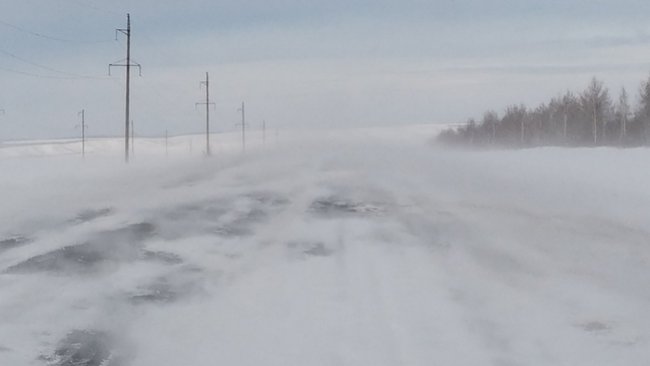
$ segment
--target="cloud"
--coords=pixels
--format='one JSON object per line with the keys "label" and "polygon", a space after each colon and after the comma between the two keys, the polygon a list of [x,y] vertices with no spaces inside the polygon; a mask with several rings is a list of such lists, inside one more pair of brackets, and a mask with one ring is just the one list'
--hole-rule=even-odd
{"label": "cloud", "polygon": [[[248,101],[251,120],[266,119],[283,126],[300,126],[442,122],[452,122],[515,102],[537,103],[565,89],[579,89],[594,74],[617,87],[624,84],[633,91],[646,73],[642,62],[650,58],[647,45],[650,29],[642,15],[650,5],[640,1],[550,1],[534,3],[510,0],[480,1],[347,1],[249,0],[236,2],[195,0],[185,2],[117,0],[109,4],[94,0],[26,1],[0,4],[0,19],[35,33],[68,40],[59,42],[0,24],[0,49],[30,61],[31,65],[0,53],[0,73],[4,88],[0,89],[0,107],[8,111],[0,124],[1,138],[72,136],[77,110],[87,109],[91,134],[121,134],[124,94],[120,69],[112,78],[105,80],[108,63],[124,58],[124,40],[114,41],[114,29],[125,25],[125,11],[133,12],[133,58],[143,65],[143,78],[133,78],[133,116],[143,134],[160,135],[167,129],[175,133],[200,130],[201,115],[193,106],[203,96],[197,84],[207,70],[212,73],[216,128],[228,130],[237,118],[236,108],[242,100]],[[70,74],[90,75],[101,79],[59,79]]]}

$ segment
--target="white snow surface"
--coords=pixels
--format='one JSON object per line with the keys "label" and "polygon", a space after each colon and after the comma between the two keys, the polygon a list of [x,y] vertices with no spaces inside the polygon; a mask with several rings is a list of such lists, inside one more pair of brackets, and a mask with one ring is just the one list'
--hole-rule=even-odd
{"label": "white snow surface", "polygon": [[[515,151],[452,151],[437,147],[430,141],[441,126],[425,126],[317,131],[268,131],[265,146],[259,130],[250,132],[247,154],[241,154],[238,133],[212,135],[214,156],[202,158],[204,136],[171,136],[166,154],[163,139],[136,139],[135,159],[127,166],[121,160],[122,139],[92,139],[85,160],[80,159],[77,141],[45,141],[1,144],[0,154],[0,365],[195,365],[498,365],[647,365],[650,359],[650,150],[544,148]],[[58,353],[70,333],[82,330],[107,334],[106,358],[77,364]],[[72,249],[86,245],[95,248],[81,256]]]}

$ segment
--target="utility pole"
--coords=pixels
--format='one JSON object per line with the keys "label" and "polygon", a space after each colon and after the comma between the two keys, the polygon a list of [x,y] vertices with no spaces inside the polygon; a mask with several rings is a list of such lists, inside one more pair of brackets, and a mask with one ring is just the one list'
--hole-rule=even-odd
{"label": "utility pole", "polygon": [[141,76],[141,64],[131,62],[131,29],[130,14],[127,14],[127,29],[116,29],[115,33],[117,38],[118,32],[124,34],[127,39],[127,45],[126,58],[124,63],[117,63],[109,64],[109,76],[110,74],[111,67],[126,67],[126,73],[125,116],[125,162],[129,163],[129,145],[130,123],[130,70],[132,66],[138,67]]}
{"label": "utility pole", "polygon": [[205,102],[201,103],[196,103],[196,105],[205,105],[206,109],[206,155],[209,156],[211,155],[210,144],[210,138],[209,140],[210,132],[210,122],[209,124],[210,114],[209,116],[210,105],[215,106],[215,103],[210,103],[209,90],[209,75],[206,71],[206,77],[205,81],[201,81],[199,85],[205,85],[206,96],[205,97]]}
{"label": "utility pole", "polygon": [[245,128],[245,124],[246,126],[245,119],[245,105],[242,101],[241,108],[237,110],[242,112],[241,113],[242,121],[241,119],[242,135],[242,152],[245,153],[246,151],[246,147]]}
{"label": "utility pole", "polygon": [[263,145],[267,144],[266,143],[266,125],[265,120],[263,120],[262,125],[263,141]]}
{"label": "utility pole", "polygon": [[81,139],[82,145],[82,157],[85,158],[85,131],[86,127],[85,118],[85,109],[82,109],[79,113],[81,116],[81,135],[82,141]]}

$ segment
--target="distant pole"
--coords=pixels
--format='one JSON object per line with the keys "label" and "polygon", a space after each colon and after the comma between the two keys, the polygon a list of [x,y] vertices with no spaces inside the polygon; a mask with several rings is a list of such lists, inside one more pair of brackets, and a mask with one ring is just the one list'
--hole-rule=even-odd
{"label": "distant pole", "polygon": [[126,84],[125,107],[125,162],[129,162],[129,134],[130,124],[129,126],[130,118],[130,56],[130,47],[131,31],[130,14],[127,14],[127,29],[125,34],[127,38],[127,45],[126,68]]}
{"label": "distant pole", "polygon": [[167,157],[168,155],[168,130],[166,130],[165,133],[165,151]]}
{"label": "distant pole", "polygon": [[242,131],[242,152],[244,152],[245,154],[246,148],[245,128],[245,106],[244,102],[242,102],[241,109],[242,123],[241,121]]}
{"label": "distant pole", "polygon": [[125,161],[128,162],[129,160],[129,142],[130,102],[130,49],[131,31],[130,14],[127,14],[127,30],[126,34],[127,38],[127,45],[126,68],[126,87],[125,110]]}
{"label": "distant pole", "polygon": [[196,105],[205,105],[206,109],[206,155],[209,156],[211,155],[210,142],[210,116],[209,112],[211,104],[214,108],[215,104],[210,102],[209,85],[209,74],[207,71],[205,81],[200,82],[200,85],[205,85],[205,89],[206,93],[205,98],[205,103],[196,103]]}
{"label": "distant pole", "polygon": [[127,41],[126,62],[122,64],[118,63],[114,64],[109,64],[109,76],[110,74],[111,67],[118,66],[126,67],[126,84],[125,107],[125,162],[129,163],[129,146],[130,124],[130,70],[132,66],[138,67],[141,73],[141,68],[139,64],[131,62],[131,27],[130,14],[127,14],[127,29],[116,29],[116,37],[118,32],[126,35]]}
{"label": "distant pole", "polygon": [[209,74],[207,71],[206,73],[205,87],[206,91],[206,124],[206,153],[209,157],[211,154],[210,147],[210,143],[209,139],[210,135],[209,116]]}
{"label": "distant pole", "polygon": [[82,109],[81,114],[81,122],[82,142],[82,157],[85,158],[85,130],[86,126],[85,121],[85,109]]}
{"label": "distant pole", "polygon": [[266,143],[266,124],[264,119],[262,123],[263,140],[263,145],[267,144]]}

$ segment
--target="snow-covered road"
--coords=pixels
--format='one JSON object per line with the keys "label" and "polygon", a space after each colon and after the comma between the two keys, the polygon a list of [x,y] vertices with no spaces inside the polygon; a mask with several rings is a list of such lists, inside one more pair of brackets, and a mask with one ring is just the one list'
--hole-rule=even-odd
{"label": "snow-covered road", "polygon": [[345,131],[255,148],[244,157],[231,151],[207,160],[189,157],[157,161],[151,156],[126,167],[111,157],[89,157],[82,165],[75,156],[24,159],[13,154],[1,161],[0,200],[0,365],[348,365],[640,365],[650,361],[650,198],[647,150],[583,149],[536,149],[524,151],[459,152],[432,148],[417,130],[409,134],[380,133],[355,135]]}

